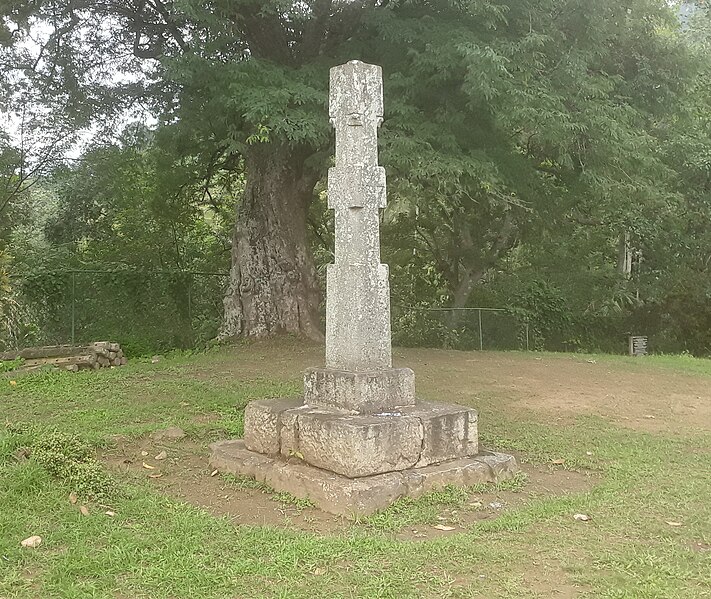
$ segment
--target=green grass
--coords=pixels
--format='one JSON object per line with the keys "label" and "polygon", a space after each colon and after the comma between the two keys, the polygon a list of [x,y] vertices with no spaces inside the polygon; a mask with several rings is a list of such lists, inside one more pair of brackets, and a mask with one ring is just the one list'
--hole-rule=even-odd
{"label": "green grass", "polygon": [[[117,515],[105,516],[106,508],[92,502],[88,518],[68,501],[69,482],[52,476],[33,460],[18,460],[9,434],[0,432],[0,598],[172,598],[327,597],[556,598],[556,589],[576,589],[574,596],[590,599],[698,599],[711,597],[711,510],[711,433],[665,436],[619,428],[600,417],[581,417],[563,428],[542,416],[534,421],[511,420],[492,412],[482,430],[486,446],[517,451],[526,462],[543,465],[564,457],[564,468],[592,470],[600,481],[587,492],[553,496],[543,493],[528,497],[526,478],[465,491],[451,487],[416,500],[402,500],[383,513],[345,525],[334,534],[322,535],[277,528],[241,526],[165,496],[134,480],[116,480],[121,490],[105,503]],[[134,437],[171,425],[182,426],[192,438],[208,443],[213,438],[242,433],[242,407],[253,398],[298,394],[297,384],[219,376],[195,378],[195,367],[207,373],[224,358],[218,353],[85,374],[47,373],[0,380],[0,404],[4,420],[40,422],[79,435],[95,444],[111,444],[114,435]],[[432,540],[403,542],[396,533],[413,527],[425,529],[437,523],[441,514],[465,508],[471,493],[515,492],[527,496],[526,503]],[[630,368],[672,368],[705,376],[703,367],[667,357],[634,363]],[[21,539],[39,533],[44,543],[36,550],[20,548]],[[224,481],[237,492],[255,483],[236,479]],[[574,521],[574,513],[590,514],[591,522]]]}

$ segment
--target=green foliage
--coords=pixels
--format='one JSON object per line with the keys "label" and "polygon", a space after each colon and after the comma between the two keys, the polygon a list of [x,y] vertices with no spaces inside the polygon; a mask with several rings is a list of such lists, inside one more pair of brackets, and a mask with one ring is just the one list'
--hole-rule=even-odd
{"label": "green foliage", "polygon": [[114,497],[116,492],[115,483],[96,459],[92,447],[83,441],[76,435],[65,433],[53,428],[30,425],[23,423],[15,423],[6,425],[7,431],[11,437],[11,444],[17,447],[22,447],[32,461],[41,466],[68,486],[79,496],[90,500],[105,501]]}
{"label": "green foliage", "polygon": [[[322,183],[333,151],[327,112],[328,67],[356,57],[383,66],[387,115],[381,129],[381,161],[389,170],[389,207],[383,222],[384,258],[391,266],[396,303],[419,307],[505,306],[530,327],[536,347],[617,348],[626,333],[636,330],[657,338],[657,349],[709,352],[709,195],[711,40],[708,10],[700,10],[683,30],[673,7],[660,1],[558,0],[455,2],[447,0],[362,3],[186,1],[164,4],[107,2],[74,20],[72,0],[11,7],[7,17],[17,30],[1,47],[7,65],[33,62],[25,41],[34,22],[47,22],[49,39],[34,71],[15,70],[4,86],[14,105],[30,89],[38,102],[55,108],[60,95],[66,102],[58,128],[116,114],[134,97],[149,98],[160,118],[155,130],[131,126],[112,143],[94,144],[78,164],[57,170],[50,192],[60,205],[44,227],[55,254],[12,251],[25,273],[57,271],[59,265],[112,270],[227,271],[235,213],[251,160],[271,153]],[[204,344],[218,329],[221,280],[132,280],[122,271],[120,282],[99,277],[89,287],[80,325],[87,334],[116,337],[139,353]],[[395,316],[394,332],[399,343],[471,346],[475,332],[454,313],[446,318],[401,312]],[[28,338],[43,331],[67,339],[67,282],[48,275],[38,282]],[[322,196],[310,207],[308,219],[320,274],[331,259],[332,229]],[[629,279],[615,271],[620,234],[629,235],[635,256],[634,275]],[[141,79],[125,86],[99,77],[96,71],[107,64]],[[6,142],[0,173],[16,173],[17,150]],[[130,308],[121,320],[103,308],[113,293]],[[203,303],[187,315],[189,289],[196,287]],[[535,291],[532,282],[544,280],[551,289]],[[156,306],[144,319],[137,306]]]}

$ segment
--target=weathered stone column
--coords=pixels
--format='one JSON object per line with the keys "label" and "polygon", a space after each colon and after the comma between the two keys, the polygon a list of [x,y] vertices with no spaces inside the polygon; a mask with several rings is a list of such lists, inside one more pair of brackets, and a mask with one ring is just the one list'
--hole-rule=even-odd
{"label": "weathered stone column", "polygon": [[393,409],[415,403],[414,373],[408,368],[393,369],[391,359],[390,300],[387,266],[380,263],[379,211],[386,206],[386,178],[384,168],[378,166],[377,132],[383,116],[382,68],[357,61],[331,68],[329,114],[336,133],[336,150],[335,165],[328,173],[328,201],[335,218],[335,261],[327,271],[326,345],[326,368],[311,369],[305,373],[305,400],[307,404],[322,404],[362,413]]}
{"label": "weathered stone column", "polygon": [[360,371],[379,370],[391,367],[391,343],[388,268],[380,262],[379,211],[386,206],[386,170],[378,165],[377,130],[383,119],[383,96],[381,67],[356,61],[331,69],[330,88],[330,118],[336,132],[336,148],[335,165],[328,173],[328,204],[335,212],[335,263],[328,266],[327,279],[326,340],[326,367],[334,369]]}

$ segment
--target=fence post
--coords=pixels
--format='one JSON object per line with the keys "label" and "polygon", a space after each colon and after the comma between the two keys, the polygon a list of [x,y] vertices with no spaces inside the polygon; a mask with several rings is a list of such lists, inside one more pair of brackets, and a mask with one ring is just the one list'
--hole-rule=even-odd
{"label": "fence post", "polygon": [[480,347],[480,351],[483,351],[483,340],[482,319],[482,310],[478,308],[478,315],[479,335]]}
{"label": "fence post", "polygon": [[72,283],[71,306],[71,341],[72,345],[75,345],[75,305],[76,301],[75,294],[76,272],[72,272]]}

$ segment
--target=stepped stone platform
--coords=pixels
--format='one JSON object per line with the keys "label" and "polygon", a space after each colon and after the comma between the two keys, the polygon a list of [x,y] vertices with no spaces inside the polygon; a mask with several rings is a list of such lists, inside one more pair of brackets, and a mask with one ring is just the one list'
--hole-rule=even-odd
{"label": "stepped stone platform", "polygon": [[363,477],[351,478],[313,466],[294,456],[287,458],[270,456],[248,450],[243,440],[229,440],[211,444],[212,454],[210,460],[211,467],[225,473],[253,478],[268,485],[278,491],[286,491],[297,497],[311,500],[318,508],[333,514],[347,516],[368,515],[386,508],[398,499],[406,496],[415,498],[447,485],[466,486],[509,479],[519,470],[516,461],[511,455],[492,452],[483,452],[473,457],[452,460],[419,468],[412,468]]}
{"label": "stepped stone platform", "polygon": [[[300,498],[308,498],[325,511],[345,516],[366,515],[385,508],[400,497],[415,497],[447,485],[468,486],[511,478],[518,470],[516,460],[510,455],[480,450],[478,439],[478,413],[473,409],[449,404],[422,402],[366,413],[316,403],[309,405],[300,398],[255,400],[245,408],[245,435],[243,440],[222,441],[211,445],[210,467],[224,473],[254,478],[279,491],[286,491]],[[313,374],[308,370],[304,378],[309,381]]]}

